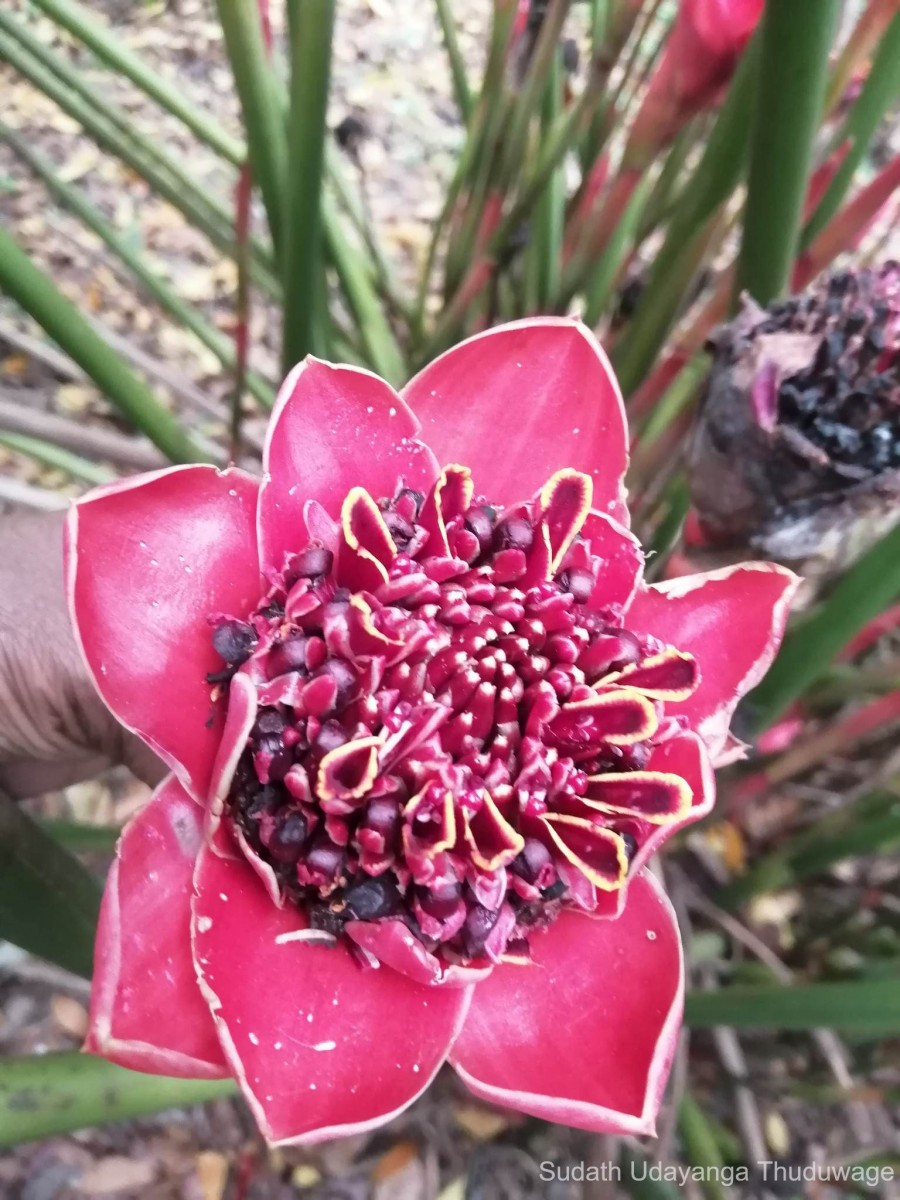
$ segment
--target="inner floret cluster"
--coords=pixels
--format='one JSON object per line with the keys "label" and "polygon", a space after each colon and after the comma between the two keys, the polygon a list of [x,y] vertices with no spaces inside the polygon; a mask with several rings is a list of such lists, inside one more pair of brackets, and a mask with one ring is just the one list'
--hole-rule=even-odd
{"label": "inner floret cluster", "polygon": [[468,469],[449,465],[426,497],[407,488],[377,501],[361,488],[346,495],[339,526],[307,513],[307,545],[288,558],[250,618],[214,615],[212,638],[224,668],[209,677],[215,697],[224,696],[238,674],[255,688],[256,715],[225,803],[224,818],[252,865],[269,881],[279,901],[298,905],[308,937],[347,939],[364,962],[387,961],[422,976],[528,956],[529,940],[567,905],[610,915],[640,848],[655,827],[682,818],[692,803],[691,789],[679,776],[653,768],[654,751],[682,730],[665,703],[689,697],[699,681],[693,657],[624,627],[621,604],[604,601],[605,560],[597,549],[608,519],[591,511],[591,480],[575,471],[558,472],[532,501],[503,510],[476,496]]}

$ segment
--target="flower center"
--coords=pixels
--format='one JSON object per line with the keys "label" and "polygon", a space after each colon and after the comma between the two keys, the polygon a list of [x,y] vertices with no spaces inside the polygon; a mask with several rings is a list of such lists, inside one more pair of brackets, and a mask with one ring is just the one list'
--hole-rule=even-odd
{"label": "flower center", "polygon": [[238,670],[255,685],[259,709],[226,803],[226,818],[251,862],[273,873],[281,893],[305,913],[310,929],[348,939],[365,959],[410,955],[441,970],[527,954],[529,939],[569,904],[591,911],[624,885],[631,861],[655,825],[676,820],[691,806],[691,790],[680,777],[651,769],[654,749],[681,729],[679,720],[665,714],[666,702],[687,698],[698,682],[692,657],[624,628],[621,605],[604,603],[604,561],[592,551],[591,534],[610,529],[604,518],[590,513],[591,479],[572,471],[559,472],[533,501],[504,511],[475,498],[468,470],[447,466],[427,498],[405,489],[377,503],[361,488],[349,492],[339,528],[308,504],[305,518],[320,535],[288,560],[250,619],[217,618],[212,640],[226,667],[209,678],[219,692]]}

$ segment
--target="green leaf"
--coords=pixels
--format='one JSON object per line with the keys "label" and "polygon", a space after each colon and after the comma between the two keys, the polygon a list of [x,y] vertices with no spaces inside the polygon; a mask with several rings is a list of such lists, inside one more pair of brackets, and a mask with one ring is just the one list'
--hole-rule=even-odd
{"label": "green leaf", "polygon": [[117,478],[115,472],[110,469],[91,462],[74,453],[45,440],[31,436],[12,432],[0,431],[0,443],[17,452],[28,456],[42,464],[65,472],[74,478],[96,485],[108,483]]}
{"label": "green leaf", "polygon": [[[45,45],[0,7],[0,60],[5,60],[77,122],[97,145],[127,164],[149,183],[151,188],[175,207],[221,251],[233,258],[235,254],[233,215],[220,199],[211,195],[152,140],[141,133],[121,110],[97,93],[68,62]],[[271,255],[266,247],[254,241],[254,278],[269,296],[278,296],[279,286],[272,276]]]}
{"label": "green leaf", "polygon": [[681,191],[671,216],[663,245],[655,257],[646,288],[633,318],[614,350],[613,359],[622,389],[627,396],[640,384],[662,347],[684,301],[686,287],[701,258],[714,224],[715,215],[737,186],[744,168],[747,138],[753,106],[759,41],[757,36],[746,50],[696,169]]}
{"label": "green leaf", "polygon": [[846,859],[856,856],[892,852],[900,842],[900,795],[894,790],[870,792],[848,806],[822,819],[809,829],[788,839],[774,852],[757,859],[748,870],[720,891],[716,897],[718,903],[727,908],[739,907],[757,894],[793,887]]}
{"label": "green leaf", "polygon": [[63,1134],[91,1126],[129,1119],[234,1095],[238,1088],[233,1080],[202,1080],[178,1079],[129,1071],[99,1058],[75,1052],[64,1052],[31,1057],[0,1060],[0,1147],[8,1147],[23,1142]]}
{"label": "green leaf", "polygon": [[765,678],[749,697],[748,707],[756,730],[765,729],[796,699],[826,672],[837,654],[856,633],[900,597],[900,524],[886,535],[850,568],[816,612],[788,634],[780,652]]}
{"label": "green leaf", "polygon": [[832,147],[837,148],[849,140],[850,148],[803,231],[801,247],[805,249],[836,213],[883,117],[900,96],[900,12],[894,18],[880,44],[859,96],[833,140]]}
{"label": "green leaf", "polygon": [[94,938],[101,897],[101,885],[81,863],[60,845],[5,794],[0,793],[0,937],[30,952],[87,978],[91,977]]}
{"label": "green leaf", "polygon": [[467,124],[472,114],[473,100],[467,77],[464,60],[460,49],[453,15],[449,0],[435,0],[438,17],[450,67],[454,93],[459,108],[463,123]]}
{"label": "green leaf", "polygon": [[[134,275],[147,291],[170,316],[196,336],[228,370],[233,369],[236,359],[234,339],[214,328],[196,308],[179,297],[164,279],[147,265],[133,241],[120,234],[106,217],[77,189],[60,179],[51,166],[29,143],[0,122],[0,136],[46,185],[53,195],[99,237]],[[273,388],[255,372],[249,372],[247,379],[248,388],[262,404],[272,407],[275,396]]]}
{"label": "green leaf", "polygon": [[273,244],[277,253],[283,242],[288,166],[287,146],[282,95],[265,46],[257,0],[215,0],[247,133],[247,147],[252,174],[261,191]]}
{"label": "green leaf", "polygon": [[53,20],[89,47],[105,65],[127,78],[170,113],[180,120],[211,148],[235,165],[239,165],[245,160],[246,148],[216,122],[212,116],[194,107],[186,97],[182,90],[149,67],[145,60],[135,54],[106,27],[93,20],[89,12],[74,0],[35,0],[36,5]]}
{"label": "green leaf", "polygon": [[690,1165],[703,1169],[705,1178],[700,1187],[707,1200],[727,1200],[728,1191],[720,1180],[721,1169],[725,1164],[713,1128],[701,1108],[688,1091],[682,1096],[678,1111],[678,1127],[684,1150],[684,1155]]}
{"label": "green leaf", "polygon": [[821,1028],[832,1028],[875,1037],[900,1033],[900,988],[894,979],[839,983],[816,983],[786,987],[775,987],[751,985],[726,987],[716,991],[692,992],[686,997],[685,1020],[691,1028],[707,1028],[722,1025],[743,1029],[769,1029],[779,1031],[800,1031]]}
{"label": "green leaf", "polygon": [[324,152],[327,129],[327,108],[335,8],[335,0],[288,0],[291,55],[291,91],[288,146],[289,154],[283,274],[284,299],[282,365],[285,374],[313,349],[314,313],[321,291],[319,281],[323,268],[322,239],[322,209]]}
{"label": "green leaf", "polygon": [[737,276],[737,295],[746,290],[762,306],[788,291],[792,267],[798,250],[802,218],[817,128],[823,108],[828,76],[829,55],[840,9],[840,0],[767,0],[762,23],[761,56],[756,99],[743,236]]}
{"label": "green leaf", "polygon": [[0,227],[0,290],[7,292],[58,344],[86,373],[130,422],[149,437],[172,462],[181,463],[210,461],[208,457],[190,439],[171,412],[165,408],[146,384],[132,370],[128,363],[105,343],[72,303],[65,298],[48,276],[40,271],[5,230]]}
{"label": "green leaf", "polygon": [[638,1200],[679,1200],[682,1194],[677,1187],[661,1180],[655,1180],[649,1176],[650,1168],[659,1164],[649,1160],[641,1153],[622,1143],[619,1150],[619,1164],[621,1172],[620,1187],[630,1196]]}

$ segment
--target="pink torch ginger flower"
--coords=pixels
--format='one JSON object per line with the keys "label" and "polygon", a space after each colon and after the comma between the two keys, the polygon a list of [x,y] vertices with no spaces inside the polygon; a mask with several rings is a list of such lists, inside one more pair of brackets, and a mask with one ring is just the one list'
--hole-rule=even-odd
{"label": "pink torch ginger flower", "polygon": [[687,120],[715,104],[730,80],[741,56],[763,12],[764,0],[681,0],[672,29],[637,116],[630,140],[633,150],[642,145],[653,152],[672,138]]}
{"label": "pink torch ginger flower", "polygon": [[97,942],[88,1049],[136,1070],[200,1077],[235,1076],[270,1141],[308,1143],[377,1126],[412,1103],[448,1059],[474,1094],[537,1116],[595,1130],[651,1133],[674,1050],[682,1011],[683,963],[674,914],[645,863],[670,834],[709,812],[715,795],[711,763],[735,751],[727,729],[738,698],[762,676],[780,641],[795,580],[789,571],[759,562],[652,588],[642,584],[642,550],[629,530],[621,482],[628,452],[622,399],[605,357],[583,325],[550,317],[499,327],[465,342],[426,367],[400,395],[368,371],[306,359],[284,383],[270,424],[262,479],[203,466],[173,468],[96,490],[74,506],[68,530],[68,578],[73,619],[96,684],[112,711],[169,762],[173,773],[125,830],[107,883]]}

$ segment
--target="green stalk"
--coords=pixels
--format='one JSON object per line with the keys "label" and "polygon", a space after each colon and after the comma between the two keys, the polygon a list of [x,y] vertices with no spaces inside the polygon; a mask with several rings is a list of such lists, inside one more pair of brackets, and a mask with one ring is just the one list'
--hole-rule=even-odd
{"label": "green stalk", "polygon": [[828,77],[829,53],[837,24],[841,0],[768,0],[762,22],[760,68],[751,141],[750,164],[742,244],[738,267],[736,296],[746,290],[762,306],[788,291],[792,266],[798,249],[804,205],[818,124],[822,113]]}
{"label": "green stalk", "polygon": [[749,871],[736,879],[717,895],[717,903],[731,909],[739,907],[756,895],[795,887],[811,877],[822,874],[841,861],[865,855],[893,853],[900,842],[900,813],[897,794],[888,794],[885,798],[889,810],[867,816],[858,802],[842,815],[848,817],[833,831],[813,830],[812,834],[795,837],[775,852],[757,861]]}
{"label": "green stalk", "polygon": [[622,1140],[618,1150],[619,1157],[618,1162],[621,1172],[621,1178],[618,1187],[635,1200],[680,1200],[683,1194],[677,1187],[661,1180],[655,1180],[649,1174],[650,1167],[654,1165],[653,1161]]}
{"label": "green stalk", "polygon": [[101,885],[77,859],[60,845],[5,794],[0,793],[0,937],[32,953],[86,978],[91,978],[94,938],[101,900]]}
{"label": "green stalk", "polygon": [[37,1056],[0,1060],[0,1147],[10,1147],[20,1143],[63,1134],[87,1127],[125,1120],[234,1095],[238,1087],[232,1079],[212,1080],[177,1079],[126,1070],[102,1059],[76,1052],[60,1052]]}
{"label": "green stalk", "polygon": [[[174,161],[131,125],[123,114],[107,101],[97,109],[97,96],[70,66],[0,10],[0,60],[4,59],[83,127],[88,136],[102,149],[123,161],[147,181],[151,188],[175,207],[221,251],[233,259],[235,247],[230,213],[219,200],[211,199],[198,184],[181,170]],[[271,296],[277,295],[278,289],[267,263],[268,254],[258,245],[254,245],[254,279]]]}
{"label": "green stalk", "polygon": [[648,172],[635,190],[611,237],[593,268],[586,287],[586,298],[583,320],[590,327],[595,326],[604,312],[614,289],[627,256],[634,244],[638,225],[642,217],[652,186],[652,175]]}
{"label": "green stalk", "polygon": [[[162,277],[150,269],[128,239],[122,236],[106,218],[87,198],[56,175],[49,163],[24,140],[0,122],[0,139],[5,140],[22,160],[27,163],[63,205],[71,211],[107,245],[167,313],[192,332],[218,359],[226,369],[231,370],[235,367],[235,351],[233,341],[210,324],[196,308],[179,297]],[[247,380],[248,388],[259,401],[270,408],[274,402],[274,389],[256,373],[250,373]]]}
{"label": "green stalk", "polygon": [[900,1034],[900,988],[892,978],[842,983],[815,983],[785,987],[762,985],[731,986],[715,991],[692,992],[686,997],[685,1021],[692,1028],[707,1028],[726,1025],[741,1029],[773,1029],[780,1033],[825,1028],[832,1028],[874,1037]]}
{"label": "green stalk", "polygon": [[837,654],[855,634],[900,597],[900,524],[886,535],[849,569],[817,611],[787,636],[779,654],[762,683],[752,692],[749,704],[757,730],[764,730],[796,699],[826,672]]}
{"label": "green stalk", "polygon": [[[547,310],[559,287],[565,208],[565,181],[562,169],[558,164],[550,174],[535,210],[529,251],[534,260],[537,310]],[[556,125],[561,114],[563,78],[561,52],[557,50],[550,65],[541,117],[541,140],[543,141]]]}
{"label": "green stalk", "polygon": [[285,135],[283,106],[276,76],[272,69],[264,39],[257,0],[215,0],[247,132],[247,151],[254,181],[259,185],[273,243],[277,255],[285,238],[285,206],[287,198],[288,153]]}
{"label": "green stalk", "polygon": [[502,185],[515,178],[520,170],[525,155],[529,128],[532,116],[537,110],[547,86],[563,25],[572,0],[550,0],[537,40],[524,82],[513,107],[510,120],[504,131],[502,155],[498,173],[498,181]]}
{"label": "green stalk", "polygon": [[[491,121],[506,109],[505,69],[508,43],[517,8],[517,0],[494,0],[491,32],[480,96],[468,126],[466,138],[433,230],[417,289],[414,328],[418,339],[424,336],[427,303],[434,264],[449,221],[456,212],[460,197],[466,188],[471,201],[472,189],[471,180],[485,156],[486,133]],[[459,279],[465,266],[465,254],[460,258],[462,239],[457,229],[447,248],[444,269],[444,292],[448,295]],[[475,206],[470,202],[466,209],[471,213]]]}
{"label": "green stalk", "polygon": [[[291,60],[291,91],[288,145],[287,221],[284,242],[284,302],[282,364],[285,373],[313,349],[314,311],[319,294],[317,280],[322,270],[322,208],[324,149],[327,132],[326,116],[336,0],[289,0]],[[334,237],[341,238],[340,231],[335,228]]]}
{"label": "green stalk", "polygon": [[112,855],[122,830],[116,827],[54,818],[42,820],[40,824],[42,828],[56,842],[68,851],[76,853],[98,853]]}
{"label": "green stalk", "polygon": [[108,468],[100,466],[50,442],[31,436],[0,430],[0,443],[18,453],[23,454],[46,466],[63,471],[74,478],[96,485],[108,483],[117,478],[116,473]]}
{"label": "green stalk", "polygon": [[338,153],[330,143],[326,148],[326,171],[331,193],[327,188],[323,196],[323,208],[336,216],[342,207],[370,255],[374,283],[391,310],[409,324],[414,318],[412,306],[406,297],[386,254],[362,189],[353,187]]}
{"label": "green stalk", "polygon": [[805,249],[836,213],[846,194],[854,175],[865,156],[879,123],[900,96],[900,13],[897,13],[880,43],[870,71],[857,100],[834,139],[833,146],[839,147],[849,140],[852,145],[802,233],[801,249]]}
{"label": "green stalk", "polygon": [[705,1176],[699,1187],[708,1200],[727,1200],[728,1191],[719,1180],[724,1162],[714,1131],[703,1111],[690,1092],[685,1092],[678,1107],[678,1128],[687,1162],[692,1166],[702,1168]]}
{"label": "green stalk", "polygon": [[200,462],[208,460],[182,429],[177,419],[162,404],[125,361],[102,340],[73,304],[62,295],[50,279],[37,268],[7,232],[0,226],[0,290],[6,291],[58,344],[85,372],[134,426],[143,432],[174,462]]}
{"label": "green stalk", "polygon": [[745,51],[698,165],[682,190],[671,216],[663,245],[655,258],[642,299],[633,318],[615,350],[614,360],[622,390],[628,395],[640,384],[659,352],[684,301],[684,290],[696,263],[702,254],[704,234],[709,235],[711,219],[737,186],[744,168],[747,138],[754,103],[759,41],[757,36]]}
{"label": "green stalk", "polygon": [[246,155],[245,147],[210,116],[190,103],[179,88],[156,72],[107,28],[93,20],[88,10],[74,0],[35,0],[35,4],[54,21],[91,49],[106,66],[127,78],[176,118],[180,120],[208,146],[236,166],[240,166]]}
{"label": "green stalk", "polygon": [[458,40],[452,10],[448,0],[435,0],[437,13],[448,58],[455,97],[459,108],[463,124],[468,124],[473,108],[473,99],[466,72],[464,61]]}
{"label": "green stalk", "polygon": [[323,209],[322,216],[324,241],[355,323],[370,366],[385,379],[397,385],[405,381],[408,373],[403,355],[371,283],[361,265],[360,258],[348,244],[337,224],[336,217],[328,210]]}

